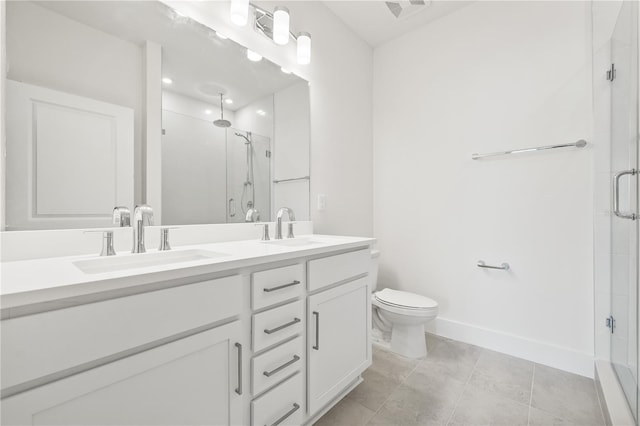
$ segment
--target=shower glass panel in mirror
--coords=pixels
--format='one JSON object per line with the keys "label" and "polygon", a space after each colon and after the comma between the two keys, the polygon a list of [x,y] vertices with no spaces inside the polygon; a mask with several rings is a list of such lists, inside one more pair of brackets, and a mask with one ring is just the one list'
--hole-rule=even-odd
{"label": "shower glass panel in mirror", "polygon": [[[247,49],[226,38],[220,38],[214,30],[177,13],[163,3],[151,1],[22,1],[6,3],[7,88],[6,92],[7,146],[6,221],[4,230],[104,227],[111,226],[111,210],[116,206],[133,207],[151,199],[147,191],[160,180],[146,181],[147,170],[161,169],[161,205],[152,205],[162,225],[244,222],[248,219],[272,220],[275,208],[285,205],[293,207],[299,220],[309,218],[309,106],[308,83],[265,59],[255,62],[247,60]],[[148,123],[162,123],[161,148],[152,156],[153,128],[147,130]]]}

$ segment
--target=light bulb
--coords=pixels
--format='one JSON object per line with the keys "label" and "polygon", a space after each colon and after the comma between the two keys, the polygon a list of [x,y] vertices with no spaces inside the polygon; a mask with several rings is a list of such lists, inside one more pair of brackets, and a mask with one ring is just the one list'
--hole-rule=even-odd
{"label": "light bulb", "polygon": [[244,26],[248,23],[249,0],[232,0],[230,8],[230,18],[233,23],[239,26]]}
{"label": "light bulb", "polygon": [[290,19],[289,10],[285,7],[277,6],[274,11],[273,16],[273,40],[276,44],[281,45],[286,45],[289,40],[289,29]]}
{"label": "light bulb", "polygon": [[263,57],[259,54],[249,49],[247,49],[247,57],[250,61],[257,62],[261,60],[262,60]]}
{"label": "light bulb", "polygon": [[298,64],[302,65],[306,65],[310,63],[311,55],[311,35],[307,32],[300,32],[297,37],[297,60]]}

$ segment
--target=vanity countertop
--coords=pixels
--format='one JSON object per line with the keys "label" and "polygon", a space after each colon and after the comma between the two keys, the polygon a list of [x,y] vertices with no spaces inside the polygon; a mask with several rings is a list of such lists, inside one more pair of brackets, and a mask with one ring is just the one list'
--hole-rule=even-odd
{"label": "vanity countertop", "polygon": [[[301,235],[293,239],[264,241],[248,240],[175,247],[172,251],[162,252],[151,250],[144,254],[119,253],[115,256],[103,257],[88,255],[35,259],[0,263],[0,308],[3,319],[26,314],[32,311],[44,311],[99,300],[102,295],[110,293],[117,295],[118,290],[130,290],[136,287],[201,275],[234,270],[272,262],[277,262],[304,256],[320,255],[329,251],[354,249],[372,244],[376,239],[369,238],[317,235]],[[149,259],[149,263],[142,266],[127,264],[129,260],[138,264],[139,259]],[[103,267],[112,263],[114,259],[121,266]],[[167,256],[168,261],[163,261],[160,256]],[[78,265],[83,266],[87,272],[83,272]],[[183,255],[182,259],[175,261]]]}

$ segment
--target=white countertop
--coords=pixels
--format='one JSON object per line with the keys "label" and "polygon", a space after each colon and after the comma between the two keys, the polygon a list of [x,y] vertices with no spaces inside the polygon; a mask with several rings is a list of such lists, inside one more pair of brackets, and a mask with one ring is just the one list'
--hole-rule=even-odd
{"label": "white countertop", "polygon": [[[311,256],[337,250],[346,250],[366,246],[376,241],[371,238],[314,235],[297,236],[295,240],[310,240],[313,244],[294,246],[287,246],[253,240],[236,241],[175,247],[171,252],[178,252],[186,250],[201,250],[220,254],[216,257],[135,268],[130,268],[101,273],[84,273],[73,262],[94,259],[112,259],[91,255],[48,258],[7,262],[0,263],[0,308],[2,312],[2,319],[25,314],[24,309],[40,305],[36,310],[40,311],[59,308],[80,303],[85,299],[85,304],[94,301],[96,294],[164,281],[243,268],[271,262],[283,261],[304,256]],[[115,257],[146,256],[143,254],[119,253]],[[153,253],[158,251],[149,249],[147,253]]]}

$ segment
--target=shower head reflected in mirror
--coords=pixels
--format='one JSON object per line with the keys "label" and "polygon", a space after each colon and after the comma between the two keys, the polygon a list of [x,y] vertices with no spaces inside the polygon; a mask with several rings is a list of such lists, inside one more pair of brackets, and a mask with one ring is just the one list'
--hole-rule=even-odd
{"label": "shower head reflected in mirror", "polygon": [[220,115],[221,115],[220,119],[213,121],[213,124],[218,127],[225,128],[227,128],[231,126],[231,122],[229,120],[225,120],[223,114],[223,93],[220,93]]}

